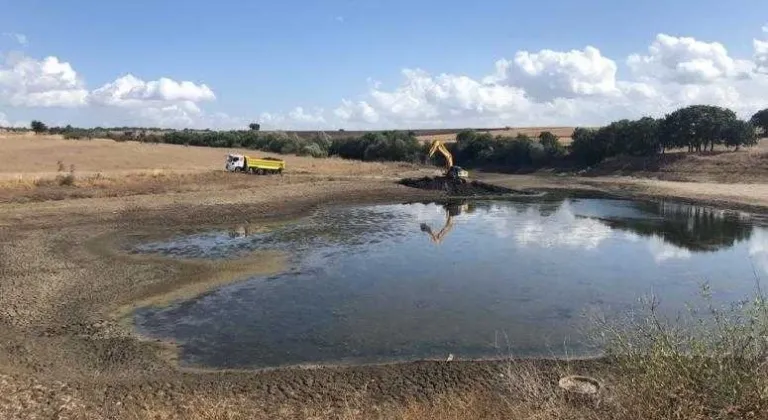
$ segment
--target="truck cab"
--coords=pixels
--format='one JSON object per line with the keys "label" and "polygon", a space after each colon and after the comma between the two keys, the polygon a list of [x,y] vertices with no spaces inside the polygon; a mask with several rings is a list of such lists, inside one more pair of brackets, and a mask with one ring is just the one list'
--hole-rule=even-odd
{"label": "truck cab", "polygon": [[236,172],[245,171],[245,159],[243,155],[232,154],[228,154],[226,159],[226,163],[225,167],[227,171]]}

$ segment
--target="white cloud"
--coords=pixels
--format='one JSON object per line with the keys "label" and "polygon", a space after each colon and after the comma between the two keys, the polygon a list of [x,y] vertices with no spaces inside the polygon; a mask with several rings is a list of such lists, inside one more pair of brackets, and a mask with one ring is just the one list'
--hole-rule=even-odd
{"label": "white cloud", "polygon": [[643,80],[655,80],[688,84],[705,84],[714,82],[720,79],[748,77],[752,66],[751,62],[744,60],[737,60],[730,57],[727,50],[721,43],[715,42],[708,43],[689,37],[676,37],[665,34],[659,34],[648,49],[648,55],[632,54],[627,60],[627,64],[636,76]]}
{"label": "white cloud", "polygon": [[40,107],[75,107],[85,105],[88,94],[82,81],[69,63],[60,61],[57,57],[50,57],[40,60],[36,60],[25,56],[9,55],[0,67],[0,102],[5,102],[13,106]]}
{"label": "white cloud", "polygon": [[198,85],[192,82],[186,81],[178,82],[168,78],[160,78],[159,80],[146,82],[132,75],[128,74],[93,91],[90,96],[91,101],[102,104],[125,107],[139,107],[148,104],[152,106],[163,103],[176,103],[180,102],[193,103],[214,100],[215,96],[212,90],[205,84]]}
{"label": "white cloud", "polygon": [[748,242],[749,246],[748,251],[750,256],[759,268],[760,267],[764,273],[768,274],[768,230],[761,228],[755,228]]}
{"label": "white cloud", "polygon": [[342,23],[346,20],[345,19],[343,16],[336,16],[335,19],[337,22]]}
{"label": "white cloud", "polygon": [[680,259],[689,259],[692,255],[690,251],[673,245],[668,243],[662,238],[654,235],[650,239],[648,243],[649,249],[656,263],[661,263],[669,260]]}
{"label": "white cloud", "polygon": [[422,126],[449,124],[458,117],[469,116],[480,118],[486,115],[503,115],[516,112],[525,112],[529,103],[521,89],[498,84],[481,82],[468,77],[446,74],[434,76],[420,69],[406,69],[402,71],[405,80],[402,85],[392,91],[381,90],[376,83],[372,88],[368,100],[353,102],[349,100],[342,100],[342,105],[333,112],[344,123],[384,123],[391,126],[401,125]]}
{"label": "white cloud", "polygon": [[617,66],[614,61],[603,56],[597,48],[588,45],[584,50],[572,50],[565,53],[546,49],[536,53],[525,51],[518,52],[513,61],[499,60],[496,64],[496,74],[487,80],[510,86],[519,86],[529,95],[536,100],[547,101],[557,98],[567,98],[594,95],[614,95],[619,93],[616,84]]}
{"label": "white cloud", "polygon": [[258,119],[259,123],[266,129],[312,129],[327,125],[323,109],[318,109],[308,112],[302,107],[296,107],[285,115],[278,113],[270,113],[266,112],[261,114]]}
{"label": "white cloud", "polygon": [[9,117],[5,114],[2,112],[0,112],[0,127],[29,127],[30,122],[28,121],[11,121]]}
{"label": "white cloud", "polygon": [[19,33],[3,33],[3,36],[8,37],[12,39],[19,44],[19,45],[24,46],[28,45],[28,38],[26,35]]}
{"label": "white cloud", "polygon": [[[473,77],[464,74],[430,73],[418,68],[402,70],[401,83],[387,88],[370,77],[367,91],[358,96],[341,99],[338,105],[327,110],[300,106],[283,112],[265,112],[254,120],[271,129],[369,129],[380,128],[548,125],[596,125],[622,118],[637,118],[645,115],[660,116],[679,107],[694,104],[711,104],[729,107],[743,117],[768,106],[768,40],[754,40],[754,53],[750,60],[735,58],[721,43],[659,34],[643,52],[622,58],[630,68],[626,75],[620,74],[615,59],[604,56],[598,48],[591,46],[563,51],[548,50],[515,52],[511,58],[498,60],[485,76]],[[119,116],[155,124],[197,127],[212,123],[212,127],[241,127],[252,120],[205,112],[202,103],[218,99],[212,89],[205,84],[168,78],[146,81],[128,74],[89,92],[72,66],[52,56],[40,61],[25,57],[13,57],[0,66],[0,101],[11,106],[87,106],[109,109],[124,109]]]}
{"label": "white cloud", "polygon": [[543,248],[562,247],[576,248],[590,250],[597,248],[603,241],[611,237],[612,233],[611,228],[598,220],[590,218],[577,217],[572,211],[567,200],[552,216],[545,218],[537,218],[524,220],[522,224],[516,227],[513,231],[517,243],[522,246],[528,246],[535,245]]}
{"label": "white cloud", "polygon": [[[403,82],[393,89],[384,89],[378,84],[371,87],[367,95],[355,100],[344,99],[334,113],[340,123],[356,128],[434,127],[572,124],[585,125],[602,124],[612,120],[650,115],[659,117],[679,107],[700,103],[727,106],[744,118],[761,108],[768,107],[768,77],[756,72],[756,62],[732,58],[722,44],[660,34],[655,38],[645,55],[633,54],[627,60],[633,77],[624,79],[618,78],[616,64],[594,47],[562,52],[546,50],[533,53],[525,51],[516,53],[513,60],[498,60],[493,74],[478,79],[452,74],[433,75],[419,69],[403,71]],[[759,44],[758,55],[768,61],[768,42]]]}
{"label": "white cloud", "polygon": [[[753,58],[757,67],[757,72],[768,74],[768,40],[759,40],[755,39],[753,42],[754,54]],[[762,27],[762,31],[768,36],[768,24]]]}
{"label": "white cloud", "polygon": [[318,124],[324,123],[325,119],[322,114],[323,114],[323,110],[321,109],[308,113],[301,107],[297,107],[289,113],[289,117],[294,121],[303,123]]}

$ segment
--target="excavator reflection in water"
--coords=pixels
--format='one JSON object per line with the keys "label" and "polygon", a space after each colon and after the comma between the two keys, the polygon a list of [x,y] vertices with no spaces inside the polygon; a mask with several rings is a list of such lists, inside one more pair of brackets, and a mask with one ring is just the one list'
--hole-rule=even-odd
{"label": "excavator reflection in water", "polygon": [[[441,244],[446,237],[453,228],[453,218],[464,213],[474,213],[475,207],[465,202],[454,202],[444,203],[442,206],[445,211],[446,219],[444,226],[437,233],[426,223],[422,223],[420,226],[421,231],[426,232],[434,244]],[[252,226],[249,222],[245,222],[228,230],[228,236],[233,239],[238,238],[245,238],[259,232],[263,232],[264,229],[256,226]]]}
{"label": "excavator reflection in water", "polygon": [[420,226],[421,231],[426,232],[434,244],[440,245],[453,228],[453,218],[461,214],[462,212],[467,213],[471,213],[474,211],[474,207],[465,202],[454,202],[442,204],[446,214],[446,220],[444,226],[439,232],[435,233],[433,229],[426,223],[422,223]]}
{"label": "excavator reflection in water", "polygon": [[252,224],[246,221],[228,230],[228,234],[229,238],[233,239],[240,238],[245,238],[253,235],[259,233],[263,233],[269,231],[269,228],[258,224]]}

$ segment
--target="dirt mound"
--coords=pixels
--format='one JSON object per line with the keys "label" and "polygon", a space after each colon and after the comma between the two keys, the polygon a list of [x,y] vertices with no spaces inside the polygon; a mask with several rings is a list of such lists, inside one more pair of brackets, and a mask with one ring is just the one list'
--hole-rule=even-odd
{"label": "dirt mound", "polygon": [[406,178],[399,181],[399,184],[414,188],[429,190],[442,190],[452,196],[485,196],[518,194],[527,195],[536,194],[535,192],[515,190],[508,188],[477,181],[460,182],[444,177],[424,177],[420,178]]}

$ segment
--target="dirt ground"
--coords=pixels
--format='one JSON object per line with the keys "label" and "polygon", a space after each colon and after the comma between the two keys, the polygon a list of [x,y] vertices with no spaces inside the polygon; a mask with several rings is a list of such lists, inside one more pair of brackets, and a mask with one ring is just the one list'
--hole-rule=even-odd
{"label": "dirt ground", "polygon": [[[162,177],[155,188],[146,189],[149,180],[116,178],[100,186],[91,181],[73,185],[6,185],[0,193],[0,277],[0,419],[55,418],[199,418],[203,419],[384,418],[442,419],[477,418],[564,418],[569,414],[522,397],[517,382],[544,385],[524,392],[550,392],[560,375],[568,373],[590,374],[610,383],[611,371],[602,361],[431,361],[371,366],[281,369],[268,371],[197,371],[177,368],[173,344],[141,339],[124,316],[135,306],[197,295],[232,280],[240,272],[273,272],[281,269],[284,255],[253,255],[249,260],[214,263],[125,255],[120,249],[139,235],[287,220],[327,204],[391,202],[440,198],[442,193],[405,187],[393,182],[400,177],[431,173],[435,170],[407,165],[289,159],[308,172],[278,177],[263,177],[212,172],[222,163],[222,150],[181,150],[171,149],[169,156],[196,154],[201,170],[193,176]],[[586,189],[630,196],[672,197],[745,207],[762,211],[768,207],[768,185],[691,183],[619,177],[521,176],[475,173],[477,179],[514,189]],[[69,159],[92,170],[107,173],[112,169],[99,166],[98,153],[75,143]],[[135,158],[145,150],[136,144],[83,142],[111,157],[110,145]],[[61,157],[73,142],[43,139],[50,147],[41,167]],[[151,163],[115,156],[115,170],[149,170]],[[0,170],[23,171],[23,165],[12,167],[24,152],[0,156]],[[605,418],[598,409],[574,408],[581,418]],[[161,186],[173,179],[179,182],[168,188]],[[52,198],[52,191],[65,191]]]}

